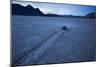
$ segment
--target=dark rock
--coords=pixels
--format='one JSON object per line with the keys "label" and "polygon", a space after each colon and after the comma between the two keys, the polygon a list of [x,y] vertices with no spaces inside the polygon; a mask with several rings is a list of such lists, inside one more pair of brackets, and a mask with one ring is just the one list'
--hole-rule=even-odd
{"label": "dark rock", "polygon": [[63,30],[67,30],[67,27],[65,26],[62,27]]}

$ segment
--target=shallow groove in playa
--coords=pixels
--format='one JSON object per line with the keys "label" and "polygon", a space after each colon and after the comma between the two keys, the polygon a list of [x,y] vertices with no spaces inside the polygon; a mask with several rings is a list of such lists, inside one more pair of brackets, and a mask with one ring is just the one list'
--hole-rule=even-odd
{"label": "shallow groove in playa", "polygon": [[20,66],[21,65],[28,64],[32,63],[35,64],[43,54],[52,44],[60,35],[64,33],[64,30],[61,30],[59,31],[53,35],[48,39],[38,48],[33,52],[34,51],[31,52],[26,56],[19,61]]}
{"label": "shallow groove in playa", "polygon": [[37,44],[40,44],[35,47],[36,48],[32,47],[26,51],[24,53],[21,57],[14,62],[14,64],[19,64],[21,60],[32,52],[36,50],[37,48],[41,46],[42,42],[43,43],[52,36],[56,33],[57,33],[57,31],[53,33],[46,38],[42,41]]}
{"label": "shallow groove in playa", "polygon": [[18,60],[14,62],[15,65],[16,63],[16,65],[20,63],[22,60],[24,58],[32,52],[36,50],[36,49],[42,45],[42,43],[43,43],[52,36],[58,32],[59,31],[57,31],[53,33],[47,37],[47,38],[37,44],[40,44],[38,45],[34,48],[35,47],[30,47],[32,48],[24,52],[24,54],[18,59],[16,59]]}
{"label": "shallow groove in playa", "polygon": [[[22,58],[19,62],[20,65],[24,65],[24,64],[30,64],[30,62],[34,64],[39,60],[39,59],[44,53],[61,34],[63,34],[65,31],[64,30],[61,30],[55,33],[56,33],[49,37],[47,40],[44,41],[44,43],[43,42],[42,45],[35,50],[35,51],[31,51],[31,52],[29,52],[29,54],[26,55],[25,57]],[[31,61],[29,62],[29,61]]]}

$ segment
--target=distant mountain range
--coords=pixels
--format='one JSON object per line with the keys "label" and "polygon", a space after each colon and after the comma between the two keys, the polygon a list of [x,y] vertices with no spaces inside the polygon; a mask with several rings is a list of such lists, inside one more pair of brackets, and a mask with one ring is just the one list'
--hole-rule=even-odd
{"label": "distant mountain range", "polygon": [[87,14],[86,16],[78,16],[68,15],[64,15],[50,14],[45,14],[41,11],[40,10],[39,8],[35,8],[30,5],[24,6],[23,6],[19,4],[12,4],[12,15],[18,15],[31,16],[42,16],[55,17],[76,17],[83,18],[81,17],[88,18],[96,18],[96,13],[95,12]]}
{"label": "distant mountain range", "polygon": [[94,12],[92,13],[90,13],[85,16],[85,17],[90,18],[96,18],[96,13]]}

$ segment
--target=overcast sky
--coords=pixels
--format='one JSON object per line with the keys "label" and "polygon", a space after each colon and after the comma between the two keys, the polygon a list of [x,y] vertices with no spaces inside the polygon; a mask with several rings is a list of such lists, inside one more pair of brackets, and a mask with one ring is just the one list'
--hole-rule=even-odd
{"label": "overcast sky", "polygon": [[89,13],[94,12],[96,11],[96,7],[94,6],[88,6],[84,5],[86,6],[78,5],[64,4],[58,4],[50,3],[46,3],[32,2],[25,2],[17,1],[13,0],[13,3],[17,3],[22,5],[25,6],[30,5],[34,7],[35,8],[39,8],[43,13],[48,14],[48,13],[53,14],[66,15],[70,15],[83,16]]}

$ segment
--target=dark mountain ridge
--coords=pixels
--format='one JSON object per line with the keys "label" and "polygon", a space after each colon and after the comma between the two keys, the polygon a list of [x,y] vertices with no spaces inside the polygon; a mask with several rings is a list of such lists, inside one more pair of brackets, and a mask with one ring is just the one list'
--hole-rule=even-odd
{"label": "dark mountain ridge", "polygon": [[12,4],[12,15],[27,15],[38,16],[45,15],[37,8],[33,8],[33,7],[29,5],[27,6],[23,6],[19,4]]}

